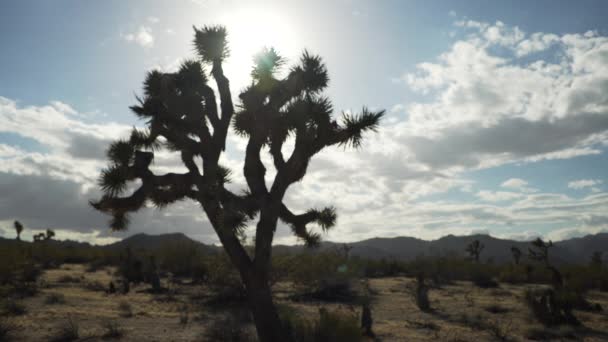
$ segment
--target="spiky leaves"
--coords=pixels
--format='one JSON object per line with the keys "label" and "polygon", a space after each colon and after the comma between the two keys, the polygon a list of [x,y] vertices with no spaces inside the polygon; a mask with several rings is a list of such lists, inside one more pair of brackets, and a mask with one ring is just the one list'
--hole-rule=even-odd
{"label": "spiky leaves", "polygon": [[369,131],[375,132],[378,129],[381,118],[383,117],[385,112],[383,110],[375,112],[373,112],[364,107],[361,113],[357,114],[352,114],[344,113],[342,119],[342,123],[344,127],[345,138],[338,143],[341,145],[350,146],[354,148],[359,148],[361,145],[364,132]]}
{"label": "spiky leaves", "polygon": [[315,223],[325,232],[335,226],[337,218],[336,209],[333,207],[328,207],[321,209],[311,209],[300,215],[295,215],[284,205],[281,210],[280,217],[281,220],[289,225],[295,235],[303,241],[309,247],[316,247],[321,240],[321,234],[312,231],[306,226],[312,223]]}
{"label": "spiky leaves", "polygon": [[112,143],[109,148],[107,152],[107,156],[110,161],[115,165],[122,166],[128,166],[133,159],[135,149],[128,141],[124,140],[119,140]]}
{"label": "spiky leaves", "polygon": [[111,196],[115,196],[120,194],[126,189],[127,185],[127,171],[125,167],[114,165],[103,169],[100,176],[98,183],[102,190],[107,194]]}
{"label": "spiky leaves", "polygon": [[280,68],[285,62],[284,58],[280,56],[274,48],[265,48],[256,54],[253,59],[254,63],[253,69],[251,73],[252,78],[256,81],[263,81],[271,79]]}
{"label": "spiky leaves", "polygon": [[541,238],[537,238],[537,239],[531,242],[533,248],[529,248],[529,257],[530,259],[544,263],[548,265],[549,263],[549,250],[553,245],[552,241],[544,242]]}
{"label": "spiky leaves", "polygon": [[227,31],[225,27],[221,26],[204,26],[198,30],[195,26],[194,28],[195,34],[194,45],[199,55],[203,61],[208,62],[221,61],[229,56],[229,49],[227,43]]}
{"label": "spiky leaves", "polygon": [[320,210],[318,209],[312,209],[307,212],[308,215],[312,215],[314,217],[314,221],[325,231],[327,231],[335,226],[337,218],[336,208],[332,206],[331,207],[327,207]]}
{"label": "spiky leaves", "polygon": [[300,88],[307,92],[314,93],[323,90],[328,84],[329,78],[327,69],[320,56],[312,55],[307,51],[305,50],[300,59],[300,64],[292,69],[291,76],[292,77],[297,80],[298,88]]}

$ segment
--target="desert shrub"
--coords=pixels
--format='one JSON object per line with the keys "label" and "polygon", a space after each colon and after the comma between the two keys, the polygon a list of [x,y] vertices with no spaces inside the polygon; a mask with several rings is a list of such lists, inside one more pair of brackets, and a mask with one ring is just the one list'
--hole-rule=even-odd
{"label": "desert shrub", "polygon": [[209,274],[207,279],[207,283],[215,295],[208,301],[208,304],[215,305],[238,304],[243,304],[246,300],[246,291],[244,286],[237,271],[231,264],[226,255],[219,255],[207,260],[207,266],[209,270]]}
{"label": "desert shrub", "polygon": [[179,311],[179,321],[180,325],[184,326],[188,324],[189,320],[189,310],[188,306],[184,304],[185,305],[180,306]]}
{"label": "desert shrub", "polygon": [[484,318],[480,313],[472,314],[470,314],[464,313],[460,315],[460,323],[466,325],[475,330],[484,330],[488,327],[486,325],[486,321]]}
{"label": "desert shrub", "polygon": [[100,259],[95,259],[88,263],[85,272],[89,273],[93,273],[98,271],[104,268],[105,267],[109,266],[110,262],[109,259],[103,258],[98,258]]}
{"label": "desert shrub", "polygon": [[73,276],[71,275],[63,275],[57,279],[57,282],[60,283],[80,283],[82,280],[82,278]]}
{"label": "desert shrub", "polygon": [[106,291],[106,287],[99,281],[88,281],[83,284],[83,288],[84,288],[90,291],[101,292]]}
{"label": "desert shrub", "polygon": [[240,342],[255,341],[255,339],[251,332],[243,328],[244,323],[241,317],[232,313],[229,313],[221,318],[216,320],[209,325],[203,335],[201,340],[207,341],[230,342]]}
{"label": "desert shrub", "polygon": [[280,309],[281,319],[287,331],[292,337],[295,342],[319,342],[342,341],[349,341],[355,342],[363,339],[357,316],[355,315],[329,311],[323,308],[319,308],[319,319],[316,321],[310,321],[295,313],[291,310]]}
{"label": "desert shrub", "polygon": [[102,323],[102,327],[103,331],[102,338],[107,339],[119,339],[123,337],[124,335],[124,331],[120,325],[116,321],[112,320],[108,320]]}
{"label": "desert shrub", "polygon": [[578,339],[574,329],[568,326],[562,326],[553,328],[545,327],[540,327],[542,328],[534,327],[530,328],[525,331],[524,335],[527,339],[532,340],[546,341],[553,340],[573,339],[574,340]]}
{"label": "desert shrub", "polygon": [[126,248],[123,254],[121,254],[116,272],[116,275],[120,278],[124,279],[126,282],[138,284],[144,280],[143,263],[131,250],[130,248]]}
{"label": "desert shrub", "polygon": [[294,300],[307,300],[337,302],[347,302],[352,303],[358,299],[357,293],[354,289],[354,283],[359,272],[358,271],[355,264],[349,262],[340,254],[333,252],[313,254],[302,254],[297,256],[292,259],[293,268],[289,277],[298,287],[298,292],[291,298]]}
{"label": "desert shrub", "polygon": [[133,315],[132,307],[129,303],[125,301],[121,301],[118,306],[119,315],[122,317],[127,318],[132,317]]}
{"label": "desert shrub", "polygon": [[65,297],[63,294],[57,293],[51,293],[47,295],[45,299],[45,304],[63,304],[67,301],[65,301]]}
{"label": "desert shrub", "polygon": [[586,292],[594,289],[602,291],[608,291],[608,269],[601,266],[595,266],[567,265],[562,268],[562,272],[567,287],[578,292]]}
{"label": "desert shrub", "polygon": [[511,330],[512,321],[501,321],[497,319],[493,320],[491,319],[486,321],[486,328],[491,334],[495,341],[509,341],[510,339],[509,334]]}
{"label": "desert shrub", "polygon": [[0,317],[0,341],[11,341],[13,338],[13,332],[15,331],[15,327],[4,319],[4,318]]}
{"label": "desert shrub", "polygon": [[471,282],[476,286],[482,288],[495,288],[499,286],[497,282],[493,278],[490,271],[475,267],[471,275]]}
{"label": "desert shrub", "polygon": [[529,277],[527,276],[525,265],[509,265],[500,271],[498,277],[499,281],[512,284],[522,284],[527,282]]}
{"label": "desert shrub", "polygon": [[524,297],[526,303],[534,317],[542,324],[546,326],[555,326],[563,324],[572,325],[580,325],[580,323],[574,315],[572,311],[574,307],[574,302],[576,294],[563,288],[558,290],[550,288],[551,289],[526,289]]}
{"label": "desert shrub", "polygon": [[68,317],[68,319],[61,323],[58,328],[56,335],[51,338],[51,342],[65,342],[77,340],[79,337],[79,326],[78,322],[71,318],[73,317]]}
{"label": "desert shrub", "polygon": [[497,304],[490,304],[492,305],[485,306],[484,309],[486,311],[495,314],[501,314],[509,312],[510,310],[507,308]]}
{"label": "desert shrub", "polygon": [[359,268],[361,269],[364,276],[369,278],[388,277],[392,277],[400,275],[406,273],[407,270],[404,262],[399,261],[394,259],[387,259],[383,258],[379,260],[369,260],[361,261],[354,257],[354,264],[360,264]]}
{"label": "desert shrub", "polygon": [[205,272],[205,266],[204,257],[198,247],[191,244],[175,242],[167,244],[154,253],[159,261],[159,269],[165,272],[170,272],[176,277],[184,277],[199,278],[196,280],[204,280]]}
{"label": "desert shrub", "polygon": [[2,315],[9,316],[17,316],[22,315],[26,313],[26,309],[24,305],[20,303],[12,297],[7,297],[9,298],[4,299],[2,303],[1,309]]}

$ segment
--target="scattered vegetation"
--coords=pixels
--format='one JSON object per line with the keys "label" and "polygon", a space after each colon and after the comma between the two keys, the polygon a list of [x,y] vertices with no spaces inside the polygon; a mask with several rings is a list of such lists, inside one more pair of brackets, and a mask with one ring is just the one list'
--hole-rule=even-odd
{"label": "scattered vegetation", "polygon": [[13,334],[15,330],[15,327],[2,317],[0,317],[0,341],[4,342],[5,341],[10,341],[14,338]]}
{"label": "scattered vegetation", "polygon": [[124,331],[117,321],[113,320],[107,320],[102,323],[103,332],[102,337],[102,338],[107,339],[119,339],[123,337],[124,335]]}
{"label": "scattered vegetation", "polygon": [[66,302],[65,297],[63,294],[59,293],[51,293],[47,295],[45,299],[45,304],[63,304]]}
{"label": "scattered vegetation", "polygon": [[66,342],[78,340],[79,336],[80,330],[78,322],[76,321],[70,316],[63,323],[59,325],[57,333],[51,338],[51,342]]}
{"label": "scattered vegetation", "polygon": [[357,316],[352,314],[348,314],[337,311],[330,311],[324,308],[319,309],[319,319],[311,321],[298,315],[292,310],[286,309],[283,307],[281,311],[282,321],[289,335],[296,342],[320,342],[343,341],[351,341],[355,342],[363,340],[362,331],[359,326]]}
{"label": "scattered vegetation", "polygon": [[8,316],[17,316],[22,315],[26,313],[26,309],[24,305],[18,302],[15,298],[10,297],[5,299],[4,299],[2,303],[2,314]]}
{"label": "scattered vegetation", "polygon": [[132,305],[125,301],[121,301],[118,306],[119,315],[124,318],[129,318],[133,316]]}

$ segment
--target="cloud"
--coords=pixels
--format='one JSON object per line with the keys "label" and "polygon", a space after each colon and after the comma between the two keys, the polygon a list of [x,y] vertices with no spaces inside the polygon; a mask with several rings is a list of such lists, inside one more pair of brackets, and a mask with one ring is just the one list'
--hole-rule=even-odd
{"label": "cloud", "polygon": [[482,190],[477,193],[476,196],[485,201],[494,202],[509,201],[523,197],[523,194],[519,193],[498,191],[494,192],[492,191]]}
{"label": "cloud", "polygon": [[472,21],[463,21],[456,24],[470,32],[466,39],[458,40],[434,61],[417,64],[417,72],[404,74],[401,79],[413,90],[428,95],[430,102],[417,102],[407,105],[408,120],[390,128],[416,160],[433,169],[464,169],[487,168],[514,162],[536,162],[549,159],[570,159],[578,156],[602,153],[600,147],[605,145],[608,126],[608,38],[595,33],[558,35],[541,33],[527,34],[516,27],[510,27],[500,22],[494,24]]}
{"label": "cloud", "polygon": [[580,180],[572,181],[568,183],[568,188],[579,190],[586,188],[592,188],[602,183],[602,181],[600,180],[588,179],[582,179]]}
{"label": "cloud", "polygon": [[[593,190],[581,198],[574,198],[562,193],[544,192],[515,175],[495,188],[482,188],[468,177],[468,171],[513,163],[535,163],[553,159],[567,159],[602,153],[608,142],[608,41],[597,33],[556,35],[541,33],[528,33],[502,23],[494,24],[466,21],[455,29],[467,32],[466,38],[456,41],[436,59],[419,64],[415,72],[404,75],[400,80],[416,91],[427,95],[416,102],[394,106],[391,118],[383,123],[377,134],[370,135],[361,150],[352,151],[334,147],[322,152],[311,161],[307,176],[288,191],[285,201],[297,213],[313,207],[337,206],[338,226],[324,237],[336,241],[350,241],[379,236],[409,235],[429,239],[448,234],[465,234],[475,231],[488,231],[497,236],[515,236],[523,238],[539,235],[555,238],[606,228],[605,213],[608,208],[608,195],[594,184],[587,187]],[[0,224],[21,218],[31,229],[53,228],[81,239],[100,239],[121,237],[125,234],[110,234],[107,229],[107,217],[91,210],[86,201],[99,195],[95,181],[104,164],[103,153],[110,140],[127,136],[130,126],[113,123],[90,123],[75,109],[67,104],[55,101],[43,106],[22,105],[11,99],[0,97],[0,131],[35,141],[46,148],[31,150],[13,143],[0,143],[0,193],[7,194],[0,198]],[[157,233],[179,231],[206,242],[217,242],[216,236],[198,205],[184,201],[163,211],[147,208],[133,216],[130,233],[143,232]],[[234,171],[234,189],[243,189],[242,163],[244,140],[230,135],[227,153],[221,160]],[[156,154],[153,169],[158,173],[181,169],[179,154],[164,152]],[[287,227],[277,229],[277,242],[293,242],[294,238]],[[173,70],[179,61],[166,60],[162,70]],[[139,31],[122,37],[136,44]],[[270,159],[264,155],[269,177],[274,173]]]}
{"label": "cloud", "polygon": [[153,35],[152,36],[152,31],[150,27],[143,25],[138,28],[137,31],[130,33],[125,34],[121,34],[121,38],[128,42],[136,43],[142,47],[146,48],[150,48],[154,46],[155,39]]}
{"label": "cloud", "polygon": [[511,188],[516,189],[520,189],[525,188],[528,184],[528,182],[522,179],[518,178],[512,178],[505,181],[501,184],[501,187]]}

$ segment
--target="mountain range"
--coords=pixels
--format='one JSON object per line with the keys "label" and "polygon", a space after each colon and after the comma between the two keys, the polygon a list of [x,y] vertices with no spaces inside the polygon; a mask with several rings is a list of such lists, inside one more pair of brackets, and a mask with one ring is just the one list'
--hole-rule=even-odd
{"label": "mountain range", "polygon": [[[526,255],[531,241],[520,241],[496,238],[488,235],[478,234],[477,235],[461,236],[448,235],[436,240],[423,240],[411,237],[374,238],[346,244],[351,247],[349,255],[372,259],[394,259],[406,261],[425,256],[465,256],[465,248],[472,240],[479,240],[484,246],[480,259],[484,261],[490,259],[498,263],[511,262],[511,247],[517,247]],[[108,245],[98,246],[98,248],[117,250],[122,250],[128,246],[133,249],[153,250],[167,246],[178,246],[186,248],[195,248],[205,254],[217,253],[221,251],[221,247],[200,242],[192,239],[181,233],[154,235],[139,233]],[[606,257],[608,253],[608,233],[601,233],[593,235],[558,241],[550,251],[550,256],[553,262],[560,263],[588,263],[593,252],[603,252]],[[344,244],[325,241],[317,248],[311,249],[298,245],[291,246],[285,245],[274,245],[274,254],[317,253],[342,248]],[[86,243],[70,241],[52,241],[67,247],[75,247],[92,246]],[[0,243],[14,240],[0,238]]]}

